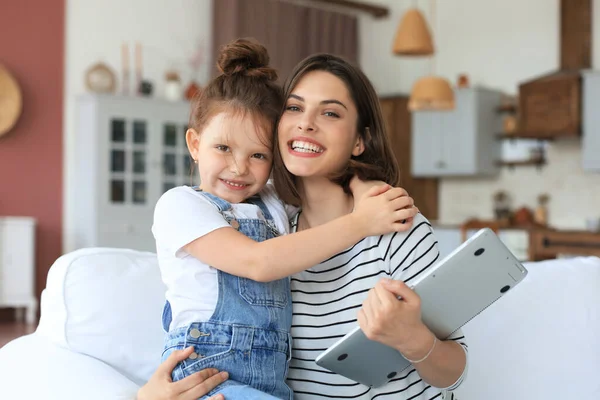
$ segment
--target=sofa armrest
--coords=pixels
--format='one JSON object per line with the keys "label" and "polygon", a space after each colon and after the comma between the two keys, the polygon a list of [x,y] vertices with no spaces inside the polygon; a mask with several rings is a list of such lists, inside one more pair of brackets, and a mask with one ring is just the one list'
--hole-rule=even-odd
{"label": "sofa armrest", "polygon": [[62,348],[40,335],[35,333],[14,340],[0,349],[0,386],[2,390],[2,398],[13,399],[21,398],[25,399],[70,400],[91,399],[105,400],[110,399],[133,400],[138,389],[137,385],[103,362],[91,357]]}

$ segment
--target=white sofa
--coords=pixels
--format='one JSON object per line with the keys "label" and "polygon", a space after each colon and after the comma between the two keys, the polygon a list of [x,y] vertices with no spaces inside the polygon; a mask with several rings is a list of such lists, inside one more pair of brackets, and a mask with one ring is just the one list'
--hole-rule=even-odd
{"label": "white sofa", "polygon": [[[134,399],[138,387],[148,378],[159,363],[163,335],[160,323],[164,291],[154,254],[122,249],[96,249],[79,250],[60,257],[51,268],[41,302],[41,320],[36,332],[13,341],[0,350],[0,399],[24,399],[76,400],[83,399]],[[490,307],[464,327],[470,349],[470,369],[467,379],[456,393],[460,400],[600,399],[600,258],[587,257],[525,264],[530,272],[526,280],[500,301]]]}

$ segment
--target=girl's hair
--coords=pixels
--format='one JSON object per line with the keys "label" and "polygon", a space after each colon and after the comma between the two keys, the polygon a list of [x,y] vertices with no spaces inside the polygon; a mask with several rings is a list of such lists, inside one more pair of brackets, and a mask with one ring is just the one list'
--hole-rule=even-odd
{"label": "girl's hair", "polygon": [[264,126],[268,133],[274,134],[278,118],[284,103],[281,89],[279,85],[275,83],[277,79],[277,72],[269,66],[269,56],[266,48],[253,39],[238,39],[220,48],[217,65],[221,74],[211,80],[209,84],[198,93],[193,102],[189,126],[199,132],[204,128],[212,117],[221,112],[225,111],[247,115],[257,118],[256,122],[269,125]]}
{"label": "girl's hair", "polygon": [[[332,181],[342,186],[345,192],[350,194],[349,183],[352,177],[356,175],[363,180],[380,180],[397,187],[400,183],[400,173],[397,161],[391,149],[391,144],[387,134],[378,97],[371,83],[360,69],[342,58],[328,54],[316,54],[306,58],[298,64],[287,79],[283,89],[284,99],[288,98],[300,80],[308,73],[314,71],[324,71],[332,74],[344,82],[356,107],[358,114],[356,130],[364,141],[365,149],[361,155],[351,157],[345,169],[331,177]],[[295,178],[285,167],[280,152],[278,142],[275,140],[273,177],[275,187],[282,200],[289,204],[300,206],[301,201],[297,188]]]}

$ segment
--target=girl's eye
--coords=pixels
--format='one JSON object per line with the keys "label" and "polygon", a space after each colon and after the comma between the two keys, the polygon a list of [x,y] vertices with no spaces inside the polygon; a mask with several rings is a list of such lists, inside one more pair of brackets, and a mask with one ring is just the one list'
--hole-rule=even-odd
{"label": "girl's eye", "polygon": [[329,111],[328,111],[323,114],[326,116],[335,118],[339,118],[339,115],[337,113]]}
{"label": "girl's eye", "polygon": [[266,160],[267,158],[267,156],[265,154],[257,153],[252,156],[254,158],[255,158],[263,160]]}
{"label": "girl's eye", "polygon": [[219,145],[215,146],[216,149],[223,152],[228,152],[229,150],[229,146],[223,145]]}
{"label": "girl's eye", "polygon": [[300,108],[299,107],[294,105],[291,105],[285,108],[287,109],[285,110],[295,112],[300,111]]}

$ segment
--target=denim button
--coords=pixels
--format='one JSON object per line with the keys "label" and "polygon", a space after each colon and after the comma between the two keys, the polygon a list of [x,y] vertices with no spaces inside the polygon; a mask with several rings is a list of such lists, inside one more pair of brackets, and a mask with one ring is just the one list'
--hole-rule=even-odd
{"label": "denim button", "polygon": [[233,218],[230,222],[230,224],[233,228],[237,230],[237,228],[238,230],[240,225],[238,221],[234,219]]}
{"label": "denim button", "polygon": [[194,352],[190,354],[189,359],[190,359],[194,360],[198,358],[198,354]]}
{"label": "denim button", "polygon": [[190,336],[195,339],[200,337],[201,336],[201,332],[197,329],[196,330],[195,328],[190,330]]}

